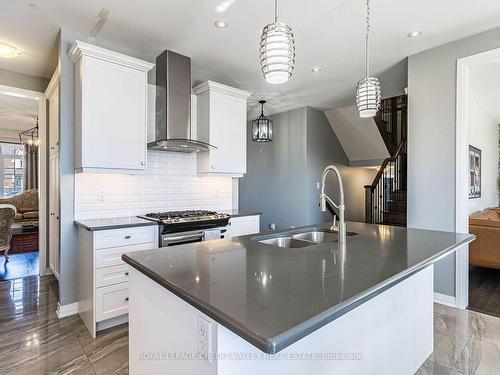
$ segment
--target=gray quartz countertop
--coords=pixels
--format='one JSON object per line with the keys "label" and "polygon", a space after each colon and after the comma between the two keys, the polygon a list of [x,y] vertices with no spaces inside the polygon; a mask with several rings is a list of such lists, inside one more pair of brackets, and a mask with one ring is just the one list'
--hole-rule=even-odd
{"label": "gray quartz countertop", "polygon": [[[122,228],[129,227],[139,226],[156,225],[156,222],[135,217],[118,217],[114,218],[104,218],[81,220],[74,220],[75,224],[84,228],[91,231]],[[239,217],[248,216],[261,215],[261,212],[257,211],[241,209],[233,209],[231,210],[223,210],[218,212],[230,214],[233,217]]]}
{"label": "gray quartz countertop", "polygon": [[104,230],[111,229],[115,229],[129,227],[131,227],[157,225],[154,221],[142,219],[137,217],[118,217],[116,218],[105,218],[82,220],[74,220],[75,224],[84,228],[90,231]]}
{"label": "gray quartz countertop", "polygon": [[[253,236],[234,237],[230,239],[202,242],[124,254],[122,259],[133,267],[264,352],[272,354],[276,353],[382,292],[447,255],[475,238],[471,235],[384,226],[348,222],[347,231],[359,232],[358,236],[348,237],[345,247],[340,247],[336,241],[302,248],[281,248],[255,241]],[[295,231],[309,228],[295,228]]]}
{"label": "gray quartz countertop", "polygon": [[238,217],[251,216],[260,215],[263,213],[259,211],[258,211],[242,209],[234,209],[230,210],[225,210],[217,211],[221,213],[226,213],[230,215],[232,216],[230,217]]}

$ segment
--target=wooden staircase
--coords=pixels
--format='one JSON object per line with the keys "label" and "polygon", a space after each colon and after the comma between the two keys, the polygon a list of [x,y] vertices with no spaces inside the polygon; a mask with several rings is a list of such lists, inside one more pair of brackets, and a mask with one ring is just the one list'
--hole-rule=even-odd
{"label": "wooden staircase", "polygon": [[382,100],[381,110],[374,119],[391,156],[383,161],[371,185],[365,185],[365,222],[398,226],[406,226],[407,222],[407,128],[407,106],[406,95]]}

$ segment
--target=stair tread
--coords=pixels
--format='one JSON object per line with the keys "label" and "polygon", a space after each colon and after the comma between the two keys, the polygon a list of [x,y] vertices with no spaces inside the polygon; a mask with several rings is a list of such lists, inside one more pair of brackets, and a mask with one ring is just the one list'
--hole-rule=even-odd
{"label": "stair tread", "polygon": [[404,215],[406,216],[407,213],[403,212],[393,211],[387,210],[383,210],[385,211],[381,211],[385,214],[389,214]]}

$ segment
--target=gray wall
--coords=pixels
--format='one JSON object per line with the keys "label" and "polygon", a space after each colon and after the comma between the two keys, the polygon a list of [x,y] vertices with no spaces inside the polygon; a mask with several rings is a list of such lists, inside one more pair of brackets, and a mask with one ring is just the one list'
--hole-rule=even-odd
{"label": "gray wall", "polygon": [[306,127],[307,111],[305,107],[275,115],[270,117],[273,122],[273,141],[268,143],[258,143],[252,141],[251,126],[247,126],[247,172],[239,183],[239,207],[249,209],[257,209],[262,211],[261,224],[261,230],[267,230],[270,223],[276,223],[277,227],[281,228],[304,225],[308,223],[305,213],[307,209],[306,190],[307,186],[306,165]]}
{"label": "gray wall", "polygon": [[[269,224],[276,223],[277,229],[319,223],[331,220],[331,214],[319,211],[319,191],[316,183],[321,181],[322,170],[329,164],[335,164],[341,168],[344,181],[347,210],[346,214],[347,220],[364,221],[364,185],[372,182],[376,170],[347,167],[349,160],[323,112],[309,107],[306,107],[271,116],[273,123],[273,143],[256,143],[251,140],[251,125],[248,126],[247,165],[247,173],[239,182],[239,207],[263,211],[261,221],[261,230],[269,230]],[[334,175],[329,175],[326,192],[336,200],[338,188]]]}
{"label": "gray wall", "polygon": [[74,142],[75,138],[74,127],[74,64],[69,58],[67,52],[75,40],[87,42],[122,53],[154,62],[153,53],[149,55],[140,55],[126,48],[94,39],[90,40],[86,35],[61,28],[58,46],[59,62],[61,66],[60,95],[60,169],[61,177],[60,181],[61,187],[60,198],[61,224],[61,247],[59,295],[61,305],[69,304],[77,301],[78,260],[77,251],[77,232],[74,222]]}
{"label": "gray wall", "polygon": [[0,69],[0,84],[3,85],[30,90],[38,92],[44,92],[49,82],[49,79],[29,75]]}
{"label": "gray wall", "polygon": [[[440,46],[409,57],[408,64],[409,111],[408,156],[408,227],[455,231],[455,170],[456,76],[456,59],[500,47],[500,27],[492,30]],[[449,256],[435,266],[435,292],[455,296],[455,256]]]}

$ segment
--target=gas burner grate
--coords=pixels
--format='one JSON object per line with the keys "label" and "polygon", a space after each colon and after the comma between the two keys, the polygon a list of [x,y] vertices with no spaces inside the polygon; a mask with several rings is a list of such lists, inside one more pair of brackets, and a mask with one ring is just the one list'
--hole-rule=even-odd
{"label": "gas burner grate", "polygon": [[155,219],[163,220],[167,219],[186,218],[193,218],[210,216],[217,215],[217,212],[213,211],[203,210],[188,210],[184,211],[171,211],[167,212],[149,213],[144,216]]}

